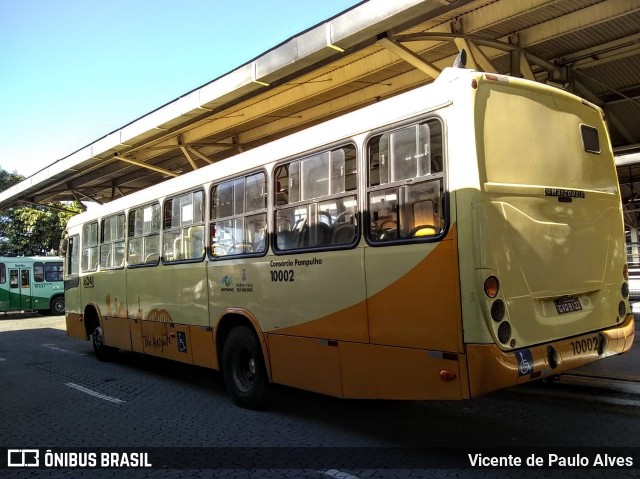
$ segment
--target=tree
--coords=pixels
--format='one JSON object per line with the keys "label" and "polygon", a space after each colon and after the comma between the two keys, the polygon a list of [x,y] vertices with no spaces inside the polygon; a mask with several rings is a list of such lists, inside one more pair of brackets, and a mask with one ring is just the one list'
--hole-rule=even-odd
{"label": "tree", "polygon": [[[80,211],[79,204],[63,204],[56,202],[40,206],[29,206],[14,208],[6,208],[0,212],[0,256],[27,256],[51,254],[57,254],[60,240],[63,231],[69,218]],[[0,167],[0,192],[25,179],[16,172],[8,173]]]}
{"label": "tree", "polygon": [[0,166],[0,191],[3,191],[18,183],[24,179],[24,177],[20,175],[16,172],[10,173],[4,170]]}
{"label": "tree", "polygon": [[[13,225],[11,219],[13,213],[13,209],[6,209],[1,211],[0,212],[0,255],[6,255],[7,253],[6,246],[8,241],[5,235],[12,230]],[[0,168],[0,191],[4,191],[7,189],[23,180],[24,178],[16,172],[10,173]]]}

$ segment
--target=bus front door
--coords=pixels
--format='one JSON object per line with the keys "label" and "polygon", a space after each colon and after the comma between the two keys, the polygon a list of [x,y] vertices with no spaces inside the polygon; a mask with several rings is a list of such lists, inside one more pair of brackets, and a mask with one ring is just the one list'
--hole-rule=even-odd
{"label": "bus front door", "polygon": [[10,279],[10,287],[9,310],[31,310],[32,308],[31,288],[30,279],[30,269],[10,269],[9,273]]}

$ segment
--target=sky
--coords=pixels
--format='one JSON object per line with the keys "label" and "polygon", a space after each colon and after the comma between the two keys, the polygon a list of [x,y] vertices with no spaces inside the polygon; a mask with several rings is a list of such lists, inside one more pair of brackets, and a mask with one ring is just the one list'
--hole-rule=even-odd
{"label": "sky", "polygon": [[190,91],[242,65],[289,38],[357,4],[360,0],[179,0],[0,0],[0,168],[28,176],[119,128]]}

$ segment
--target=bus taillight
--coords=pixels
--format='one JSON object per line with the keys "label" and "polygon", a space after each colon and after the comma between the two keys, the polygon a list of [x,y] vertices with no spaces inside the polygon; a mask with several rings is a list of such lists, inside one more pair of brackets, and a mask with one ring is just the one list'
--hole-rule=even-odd
{"label": "bus taillight", "polygon": [[489,276],[484,283],[484,291],[486,295],[490,298],[495,298],[499,291],[499,285],[500,287],[499,280],[494,276]]}
{"label": "bus taillight", "polygon": [[441,369],[439,373],[441,378],[448,381],[456,379],[457,376],[455,372],[447,369]]}

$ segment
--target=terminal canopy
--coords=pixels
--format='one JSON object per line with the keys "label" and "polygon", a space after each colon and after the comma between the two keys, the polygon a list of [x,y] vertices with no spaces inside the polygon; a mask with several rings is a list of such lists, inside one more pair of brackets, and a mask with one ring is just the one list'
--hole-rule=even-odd
{"label": "terminal canopy", "polygon": [[451,66],[462,49],[467,53],[467,68],[521,76],[569,90],[604,108],[614,149],[618,154],[640,149],[640,0],[610,1],[586,0],[530,0],[526,2],[507,0],[368,0],[277,45],[255,59],[161,107],[57,161],[0,195],[0,207],[76,200],[103,203],[229,157],[304,128],[399,93],[433,81],[444,67]]}

